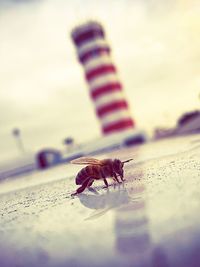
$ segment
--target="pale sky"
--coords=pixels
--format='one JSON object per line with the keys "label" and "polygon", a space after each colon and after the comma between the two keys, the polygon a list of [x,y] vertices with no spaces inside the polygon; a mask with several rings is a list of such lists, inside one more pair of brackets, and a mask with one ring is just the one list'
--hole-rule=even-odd
{"label": "pale sky", "polygon": [[112,48],[112,57],[117,67],[121,81],[124,85],[124,90],[129,102],[131,113],[138,127],[144,129],[149,133],[157,126],[174,126],[178,117],[184,112],[199,108],[200,80],[200,2],[193,0],[104,0],[99,1],[85,0],[37,0],[18,1],[0,0],[0,141],[1,159],[16,156],[18,152],[14,141],[11,132],[14,127],[20,127],[25,147],[28,151],[35,151],[43,147],[62,147],[62,139],[68,136],[73,136],[78,143],[98,137],[101,133],[99,123],[95,115],[93,104],[89,97],[87,84],[84,79],[83,67],[77,62],[76,51],[70,36],[71,30],[80,23],[90,20],[96,20],[104,26],[107,38]]}

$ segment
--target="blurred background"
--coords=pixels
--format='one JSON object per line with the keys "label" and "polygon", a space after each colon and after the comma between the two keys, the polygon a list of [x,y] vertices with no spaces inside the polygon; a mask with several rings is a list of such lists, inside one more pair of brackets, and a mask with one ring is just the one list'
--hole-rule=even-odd
{"label": "blurred background", "polygon": [[32,154],[44,147],[52,147],[60,149],[66,144],[70,144],[71,137],[78,145],[101,136],[100,126],[95,114],[93,104],[90,98],[82,67],[78,62],[75,48],[71,38],[71,32],[74,27],[90,19],[101,22],[105,30],[107,39],[111,47],[113,60],[116,64],[133,117],[138,127],[145,130],[152,137],[155,127],[175,127],[178,118],[184,113],[193,110],[199,109],[200,79],[199,73],[200,65],[200,2],[196,0],[126,0],[110,1],[74,0],[0,0],[0,146],[1,155],[0,163],[18,157],[20,153]]}

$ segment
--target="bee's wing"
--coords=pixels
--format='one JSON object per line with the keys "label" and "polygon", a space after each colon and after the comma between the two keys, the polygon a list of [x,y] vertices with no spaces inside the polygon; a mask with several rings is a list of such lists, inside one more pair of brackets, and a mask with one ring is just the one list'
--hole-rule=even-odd
{"label": "bee's wing", "polygon": [[84,166],[84,164],[88,165],[86,164],[93,165],[103,165],[102,161],[94,158],[84,157],[80,157],[82,158],[75,159],[71,161],[70,162],[70,163],[75,164],[83,164]]}

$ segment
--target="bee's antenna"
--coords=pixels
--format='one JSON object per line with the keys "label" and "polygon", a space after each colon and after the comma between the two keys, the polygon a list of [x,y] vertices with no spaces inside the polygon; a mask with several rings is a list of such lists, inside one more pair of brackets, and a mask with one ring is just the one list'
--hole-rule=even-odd
{"label": "bee's antenna", "polygon": [[127,160],[122,162],[122,163],[126,163],[133,160],[134,159],[131,159]]}

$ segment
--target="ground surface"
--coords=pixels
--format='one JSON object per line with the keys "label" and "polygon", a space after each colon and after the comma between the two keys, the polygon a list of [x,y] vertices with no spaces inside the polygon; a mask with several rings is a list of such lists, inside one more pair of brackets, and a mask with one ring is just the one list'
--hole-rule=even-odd
{"label": "ground surface", "polygon": [[112,185],[107,189],[103,189],[103,183],[93,184],[96,191],[92,192],[87,190],[78,196],[71,198],[70,194],[75,191],[77,187],[74,182],[74,176],[81,166],[71,166],[61,165],[56,168],[11,180],[4,181],[0,185],[0,267],[24,266],[126,266],[140,266],[165,267],[174,266],[189,267],[200,266],[200,140],[200,136],[195,136],[173,139],[151,143],[137,147],[120,150],[101,156],[124,159],[135,158],[125,166],[125,174],[126,182],[120,185]]}

